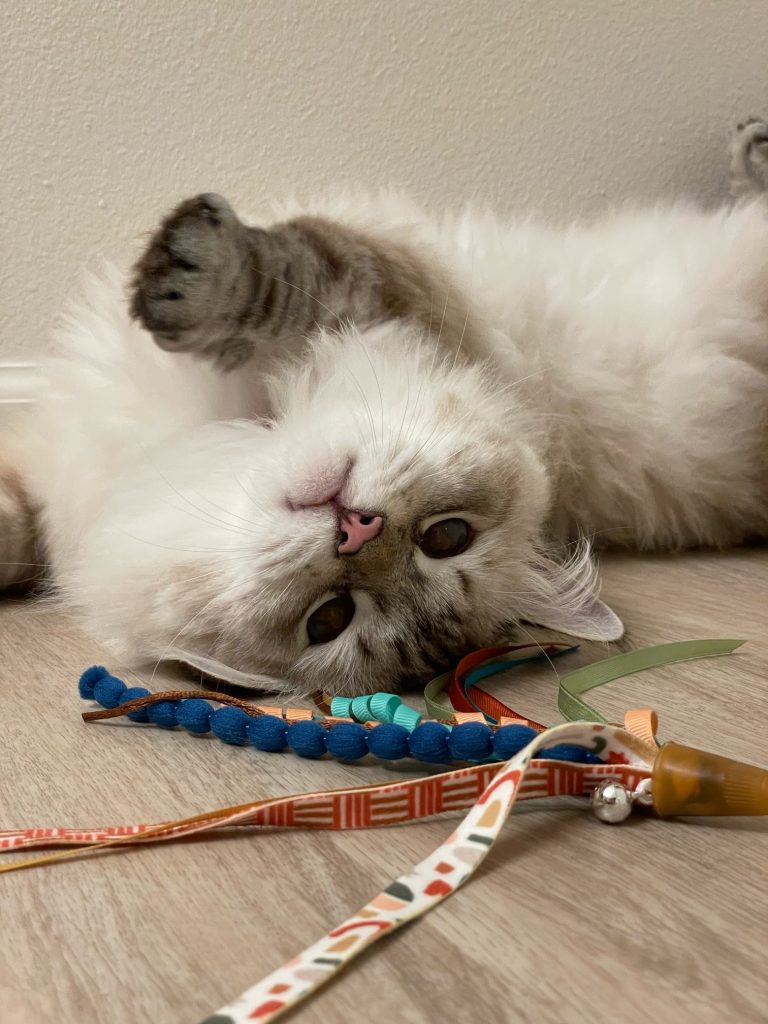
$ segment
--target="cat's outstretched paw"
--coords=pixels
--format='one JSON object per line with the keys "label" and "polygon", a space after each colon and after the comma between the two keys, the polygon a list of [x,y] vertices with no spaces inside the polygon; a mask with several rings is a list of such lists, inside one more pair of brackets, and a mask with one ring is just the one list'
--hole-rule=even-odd
{"label": "cat's outstretched paw", "polygon": [[762,193],[768,190],[768,122],[757,118],[750,118],[737,126],[730,143],[730,165],[729,169],[731,194],[736,198]]}
{"label": "cat's outstretched paw", "polygon": [[220,196],[208,193],[186,200],[167,216],[153,236],[148,247],[136,265],[132,285],[130,314],[150,332],[161,347],[169,351],[192,351],[213,358],[225,369],[236,365],[249,355],[238,333],[238,326],[251,300],[252,250],[248,228],[241,223],[227,201]]}

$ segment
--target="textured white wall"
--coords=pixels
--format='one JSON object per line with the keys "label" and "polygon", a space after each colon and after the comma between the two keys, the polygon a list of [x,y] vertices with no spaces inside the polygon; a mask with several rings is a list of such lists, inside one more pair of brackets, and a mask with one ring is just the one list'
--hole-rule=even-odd
{"label": "textured white wall", "polygon": [[599,210],[609,201],[690,194],[710,201],[724,191],[723,136],[731,122],[747,113],[768,112],[768,4],[763,0],[456,0],[204,0],[6,0],[0,56],[0,240],[0,352],[5,358],[39,352],[81,266],[101,251],[125,260],[160,213],[186,194],[214,189],[251,208],[265,195],[313,191],[334,183],[404,186],[437,205],[478,197],[501,208],[534,209],[559,219]]}

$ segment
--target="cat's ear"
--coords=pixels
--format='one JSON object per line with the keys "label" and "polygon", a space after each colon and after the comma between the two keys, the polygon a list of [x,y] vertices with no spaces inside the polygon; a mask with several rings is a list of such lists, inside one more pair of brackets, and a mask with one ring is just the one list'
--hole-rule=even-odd
{"label": "cat's ear", "polygon": [[612,641],[619,639],[624,634],[624,625],[618,617],[595,593],[597,574],[587,546],[583,546],[572,559],[560,564],[548,558],[538,558],[533,568],[533,575],[519,616],[530,622],[587,640]]}

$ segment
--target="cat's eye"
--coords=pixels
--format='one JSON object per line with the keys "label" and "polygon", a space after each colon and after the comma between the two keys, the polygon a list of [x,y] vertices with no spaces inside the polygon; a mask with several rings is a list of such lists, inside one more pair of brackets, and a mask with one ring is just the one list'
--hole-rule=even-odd
{"label": "cat's eye", "polygon": [[327,601],[312,612],[307,621],[306,626],[307,636],[310,644],[321,644],[330,642],[340,636],[349,625],[355,615],[355,605],[351,596],[345,592]]}
{"label": "cat's eye", "polygon": [[467,549],[473,537],[472,527],[464,520],[460,518],[449,518],[435,522],[429,526],[420,539],[419,546],[422,552],[428,557],[434,559],[446,558],[455,556]]}

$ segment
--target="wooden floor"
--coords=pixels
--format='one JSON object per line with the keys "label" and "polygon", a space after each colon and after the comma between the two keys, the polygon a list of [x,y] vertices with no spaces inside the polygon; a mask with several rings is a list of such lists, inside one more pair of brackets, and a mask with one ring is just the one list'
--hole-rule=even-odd
{"label": "wooden floor", "polygon": [[[768,820],[672,822],[639,819],[618,827],[601,825],[575,801],[528,803],[517,811],[477,877],[427,917],[380,944],[294,1016],[315,1024],[504,1021],[568,1024],[575,1022],[762,1022],[768,1018]],[[445,819],[395,829],[343,834],[288,832],[152,847],[0,877],[0,1021],[4,1024],[194,1024],[310,943],[440,843],[453,826]],[[253,798],[392,778],[392,770],[380,765],[346,766],[228,747],[214,740],[111,723],[83,725],[75,682],[81,669],[105,656],[52,610],[23,601],[0,606],[0,827],[109,824],[176,817]],[[631,647],[694,637],[743,637],[751,641],[738,655],[660,670],[596,691],[595,704],[618,720],[627,706],[656,706],[663,737],[768,765],[768,549],[664,558],[605,557],[603,594],[626,621]],[[496,689],[512,705],[546,721],[557,721],[553,670],[538,667],[518,682],[508,676]],[[570,665],[606,654],[586,645]]]}

